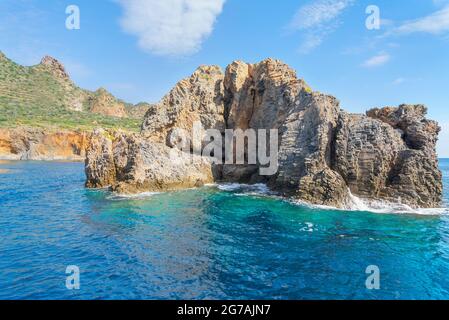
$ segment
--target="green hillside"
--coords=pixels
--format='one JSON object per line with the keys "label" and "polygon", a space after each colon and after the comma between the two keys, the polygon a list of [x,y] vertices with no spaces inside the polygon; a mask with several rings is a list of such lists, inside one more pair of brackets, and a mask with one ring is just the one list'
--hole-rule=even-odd
{"label": "green hillside", "polygon": [[51,127],[69,129],[91,129],[95,127],[118,128],[135,131],[139,130],[142,120],[142,107],[135,107],[114,98],[108,100],[114,99],[114,104],[122,104],[128,116],[123,118],[91,112],[91,104],[97,103],[97,94],[79,88],[73,83],[65,72],[64,67],[51,57],[45,57],[39,65],[28,67],[17,64],[6,57],[0,51],[0,127],[15,127],[24,125],[38,127]]}

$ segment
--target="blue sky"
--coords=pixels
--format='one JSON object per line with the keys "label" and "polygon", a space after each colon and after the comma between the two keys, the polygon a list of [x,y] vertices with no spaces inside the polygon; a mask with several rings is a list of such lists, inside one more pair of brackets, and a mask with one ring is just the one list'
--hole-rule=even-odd
{"label": "blue sky", "polygon": [[[334,95],[340,100],[343,109],[353,112],[363,112],[369,108],[404,103],[423,103],[428,106],[430,117],[439,121],[443,128],[438,149],[440,156],[449,158],[449,0],[326,0],[304,1],[216,0],[51,0],[0,0],[0,49],[10,58],[24,65],[37,64],[44,55],[51,55],[63,62],[74,80],[79,86],[93,90],[103,86],[120,98],[135,103],[142,101],[156,102],[179,80],[189,75],[201,64],[216,64],[224,67],[234,60],[257,62],[268,57],[278,58],[290,65],[316,90]],[[364,24],[368,16],[365,11],[368,5],[376,5],[380,11],[381,22],[379,30],[368,30]],[[80,8],[80,30],[66,29],[66,6],[74,4]]]}

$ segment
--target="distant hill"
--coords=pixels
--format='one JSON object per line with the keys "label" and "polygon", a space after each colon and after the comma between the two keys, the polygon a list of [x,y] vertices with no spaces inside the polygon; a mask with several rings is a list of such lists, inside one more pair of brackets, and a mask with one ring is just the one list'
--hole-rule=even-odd
{"label": "distant hill", "polygon": [[106,90],[101,88],[94,92],[82,89],[76,86],[70,78],[62,64],[54,58],[47,56],[43,58],[40,64],[33,66],[21,66],[8,58],[0,51],[0,127],[16,127],[20,126],[47,127],[52,127],[70,129],[90,129],[95,127],[116,128],[135,131],[139,130],[144,114],[151,105],[146,103],[141,103],[137,105],[130,104],[116,98]]}

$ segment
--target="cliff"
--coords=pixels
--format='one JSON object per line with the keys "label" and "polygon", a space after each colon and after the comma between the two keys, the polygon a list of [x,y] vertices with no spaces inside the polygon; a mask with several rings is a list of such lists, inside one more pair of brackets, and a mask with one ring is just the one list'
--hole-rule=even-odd
{"label": "cliff", "polygon": [[12,129],[0,128],[0,160],[53,160],[76,161],[84,161],[86,155],[85,151],[89,143],[90,138],[90,134],[82,131],[72,131],[62,130],[52,131],[34,128],[28,128],[23,127]]}
{"label": "cliff", "polygon": [[93,129],[98,126],[113,129],[119,128],[128,131],[138,131],[145,113],[152,105],[144,103],[134,105],[121,101],[104,89],[100,89],[94,92],[82,89],[75,85],[62,63],[51,57],[45,56],[38,65],[30,66],[22,66],[7,58],[4,54],[0,52],[0,159],[35,160],[84,160],[87,142]]}
{"label": "cliff", "polygon": [[[440,205],[442,194],[442,181],[435,150],[439,129],[437,123],[425,118],[427,110],[423,105],[406,105],[369,110],[366,115],[350,114],[340,109],[338,100],[332,96],[313,91],[303,80],[297,78],[295,71],[278,60],[268,59],[256,64],[249,64],[238,61],[229,65],[224,74],[217,66],[203,66],[197,69],[192,76],[179,82],[160,103],[151,107],[145,116],[140,134],[112,133],[99,130],[94,132],[87,152],[86,163],[87,187],[110,187],[117,192],[161,191],[197,186],[216,181],[226,181],[252,183],[262,182],[281,195],[317,204],[344,207],[350,202],[350,193],[369,200],[383,200],[418,207],[436,207]],[[275,129],[277,133],[278,151],[276,173],[262,176],[261,169],[266,165],[261,163],[227,164],[194,152],[195,148],[190,140],[184,141],[186,136],[194,136],[194,123],[200,123],[204,129],[215,129],[224,137],[226,130]],[[266,139],[261,140],[268,150],[274,148]],[[244,155],[246,161],[252,156],[247,148]],[[208,141],[201,136],[200,144],[204,147]]]}

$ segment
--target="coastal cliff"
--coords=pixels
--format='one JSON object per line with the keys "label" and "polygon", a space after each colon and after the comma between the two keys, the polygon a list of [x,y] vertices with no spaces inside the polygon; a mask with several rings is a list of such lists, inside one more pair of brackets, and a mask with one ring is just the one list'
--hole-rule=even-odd
{"label": "coastal cliff", "polygon": [[89,144],[90,134],[82,131],[74,131],[60,130],[52,131],[34,128],[21,127],[12,129],[0,128],[0,160],[21,160],[72,161],[84,161],[86,154],[85,150]]}
{"label": "coastal cliff", "polygon": [[146,103],[140,103],[136,105],[123,102],[102,88],[94,92],[79,88],[70,78],[63,64],[54,58],[46,56],[35,66],[21,66],[8,58],[0,51],[0,159],[25,160],[59,160],[84,161],[86,148],[92,131],[95,127],[103,127],[111,129],[119,128],[129,132],[138,131],[145,113],[151,105]]}
{"label": "coastal cliff", "polygon": [[[217,66],[201,66],[190,77],[181,81],[156,105],[151,106],[145,116],[140,133],[127,134],[96,129],[87,150],[86,173],[88,187],[111,187],[114,191],[128,193],[169,190],[199,186],[208,183],[220,181],[244,183],[265,183],[274,191],[281,195],[315,204],[345,208],[351,200],[351,194],[367,200],[382,200],[417,207],[439,207],[442,195],[442,180],[435,149],[440,129],[437,123],[425,118],[427,110],[423,105],[404,105],[370,110],[364,115],[350,114],[340,109],[339,101],[332,96],[313,91],[302,79],[298,79],[294,70],[278,60],[268,59],[256,64],[249,64],[237,61],[229,65],[224,73]],[[261,164],[218,164],[209,158],[179,150],[179,143],[185,135],[193,135],[194,123],[200,123],[204,129],[217,129],[223,136],[226,129],[276,129],[278,137],[278,168],[274,175],[260,175]]]}

